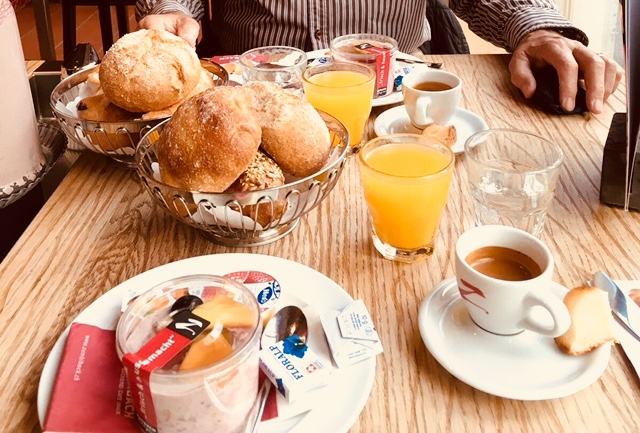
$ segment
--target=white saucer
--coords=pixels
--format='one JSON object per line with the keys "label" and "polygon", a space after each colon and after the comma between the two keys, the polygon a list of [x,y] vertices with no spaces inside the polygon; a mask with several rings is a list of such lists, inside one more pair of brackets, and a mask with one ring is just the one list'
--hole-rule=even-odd
{"label": "white saucer", "polygon": [[[571,356],[560,351],[552,338],[526,331],[514,336],[499,336],[482,330],[470,318],[460,296],[455,278],[444,280],[421,304],[419,314],[419,328],[425,345],[437,361],[455,377],[473,387],[492,395],[519,400],[541,400],[564,397],[576,393],[596,382],[607,368],[611,351],[609,344],[581,356]],[[568,290],[562,286],[553,282],[556,294],[562,298]]]}
{"label": "white saucer", "polygon": [[[397,133],[413,133],[420,134],[422,131],[412,125],[404,105],[386,110],[377,117],[374,123],[374,132],[379,136]],[[452,124],[456,126],[457,139],[456,143],[451,147],[454,153],[460,153],[464,151],[464,143],[474,133],[488,129],[486,122],[477,114],[459,107],[454,116],[448,124]]]}

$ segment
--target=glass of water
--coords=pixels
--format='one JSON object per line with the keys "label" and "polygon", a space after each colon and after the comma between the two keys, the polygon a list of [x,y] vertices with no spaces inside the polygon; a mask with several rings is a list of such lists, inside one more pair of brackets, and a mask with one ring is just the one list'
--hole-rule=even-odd
{"label": "glass of water", "polygon": [[297,48],[285,46],[267,46],[253,49],[245,52],[240,56],[239,60],[242,70],[243,83],[248,83],[254,81],[265,81],[274,82],[284,88],[300,96],[303,96],[302,81],[302,75],[306,68],[308,59],[305,52]]}
{"label": "glass of water", "polygon": [[468,176],[468,184],[474,207],[476,225],[498,224],[516,227],[540,237],[549,208],[553,198],[563,158],[563,153],[559,146],[537,135],[523,131],[504,129],[494,129],[479,132],[469,137],[464,146],[466,168]]}

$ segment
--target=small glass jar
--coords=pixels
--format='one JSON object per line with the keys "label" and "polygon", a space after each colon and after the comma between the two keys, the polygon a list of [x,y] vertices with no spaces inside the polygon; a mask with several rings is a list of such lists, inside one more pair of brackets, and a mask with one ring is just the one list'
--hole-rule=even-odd
{"label": "small glass jar", "polygon": [[[161,333],[172,320],[169,315],[172,305],[183,296],[188,294],[200,297],[204,303],[218,296],[227,297],[247,308],[241,307],[250,313],[250,326],[225,325],[220,336],[229,342],[232,348],[228,355],[208,365],[185,371],[179,369],[172,358],[170,362],[173,368],[167,366],[151,371],[148,380],[148,390],[154,410],[150,419],[148,413],[137,415],[142,425],[145,420],[154,420],[158,431],[188,431],[192,433],[208,433],[212,431],[223,431],[233,433],[243,432],[257,394],[259,369],[259,340],[262,329],[258,304],[255,295],[243,285],[229,278],[213,275],[191,275],[167,281],[142,294],[130,304],[119,320],[116,331],[116,348],[118,356],[121,360],[131,353],[146,353],[148,342]],[[144,375],[132,373],[126,368],[130,385]],[[203,340],[209,337],[203,333],[185,350],[191,350],[198,339]],[[132,391],[139,393],[139,386],[132,386]],[[145,403],[143,410],[148,411],[150,406]],[[212,324],[214,331],[221,323]]]}
{"label": "small glass jar", "polygon": [[332,55],[336,60],[359,63],[368,66],[376,71],[376,82],[374,98],[386,96],[393,92],[394,82],[395,61],[398,48],[398,44],[396,40],[390,37],[383,35],[364,33],[341,36],[333,39],[330,44],[330,50]]}

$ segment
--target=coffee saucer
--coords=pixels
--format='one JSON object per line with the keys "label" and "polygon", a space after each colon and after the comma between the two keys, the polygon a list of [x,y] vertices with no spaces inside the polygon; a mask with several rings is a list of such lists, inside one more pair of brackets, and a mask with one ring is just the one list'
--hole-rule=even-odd
{"label": "coffee saucer", "polygon": [[[553,338],[547,337],[528,331],[512,336],[501,336],[490,333],[478,327],[470,318],[458,290],[455,277],[441,283],[421,304],[419,314],[419,327],[424,343],[436,360],[456,378],[477,389],[496,396],[519,400],[541,400],[565,397],[582,390],[597,381],[607,368],[612,348],[606,345],[584,355],[574,356],[566,354],[558,349]],[[553,282],[553,290],[561,299],[568,289]]]}
{"label": "coffee saucer", "polygon": [[[422,131],[412,125],[404,105],[394,107],[381,113],[376,119],[374,123],[374,130],[377,136],[399,133],[413,133],[420,134]],[[459,108],[452,119],[447,124],[456,126],[457,140],[455,144],[450,147],[454,153],[460,153],[464,151],[464,143],[472,134],[488,129],[486,122],[477,114],[465,109]]]}

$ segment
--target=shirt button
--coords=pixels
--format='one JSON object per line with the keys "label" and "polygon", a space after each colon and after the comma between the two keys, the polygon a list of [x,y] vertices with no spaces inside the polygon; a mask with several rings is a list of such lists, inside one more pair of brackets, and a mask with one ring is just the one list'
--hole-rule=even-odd
{"label": "shirt button", "polygon": [[314,34],[317,39],[320,39],[323,35],[323,34],[322,30],[319,30],[319,29],[315,31]]}

